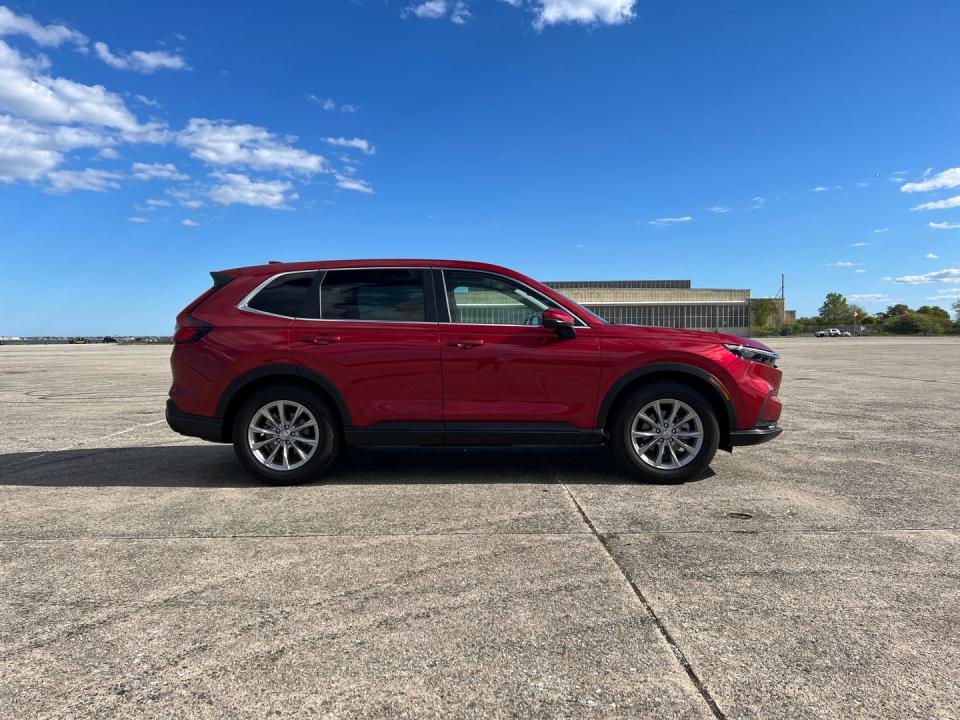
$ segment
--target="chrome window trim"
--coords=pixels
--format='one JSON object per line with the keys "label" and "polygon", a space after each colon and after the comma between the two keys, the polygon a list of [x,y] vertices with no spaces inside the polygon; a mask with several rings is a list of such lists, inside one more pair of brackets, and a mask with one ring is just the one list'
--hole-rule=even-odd
{"label": "chrome window trim", "polygon": [[578,324],[577,327],[586,328],[591,328],[579,315],[560,305],[541,292],[521,281],[497,272],[472,268],[440,267],[444,288],[444,297],[447,308],[447,315],[449,319],[446,324],[457,325],[480,325],[488,327],[543,327],[534,325],[518,324],[488,323],[474,323],[454,322],[450,311],[449,300],[446,283],[446,271],[452,271],[471,272],[492,275],[496,277],[521,286],[525,288],[535,295],[543,298],[555,309],[560,309],[572,315]]}
{"label": "chrome window trim", "polygon": [[255,296],[276,279],[288,275],[298,274],[317,273],[319,270],[300,270],[296,271],[289,271],[275,274],[269,277],[244,297],[236,307],[240,311],[283,319],[292,320],[299,319],[296,317],[276,314],[249,307],[249,303]]}
{"label": "chrome window trim", "polygon": [[[361,323],[380,323],[433,326],[442,324],[451,325],[483,325],[487,327],[543,327],[530,325],[493,323],[465,323],[453,322],[450,311],[446,280],[446,271],[458,271],[481,273],[494,276],[517,284],[548,301],[554,307],[569,313],[575,318],[578,328],[592,328],[578,314],[560,305],[539,291],[523,282],[497,272],[471,268],[416,266],[360,266],[358,267],[342,267],[320,268],[281,272],[270,276],[244,297],[236,307],[239,311],[282,319],[315,322]],[[442,278],[444,302],[447,312],[447,320],[438,318],[436,322],[424,321],[370,320],[359,319],[351,320],[324,318],[314,318],[280,315],[252,308],[248,304],[259,292],[276,279],[287,275],[324,272],[318,291],[318,302],[322,313],[322,286],[328,272],[343,270],[389,270],[391,269],[426,270],[439,270]],[[423,289],[426,293],[426,283]]]}

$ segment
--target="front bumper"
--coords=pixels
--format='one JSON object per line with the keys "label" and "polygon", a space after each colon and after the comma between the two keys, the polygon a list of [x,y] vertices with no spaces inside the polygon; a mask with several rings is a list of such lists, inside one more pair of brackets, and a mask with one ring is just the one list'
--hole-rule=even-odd
{"label": "front bumper", "polygon": [[220,418],[195,415],[185,413],[179,410],[172,400],[168,400],[166,404],[166,420],[171,429],[180,434],[192,437],[196,437],[213,442],[225,442],[222,420]]}
{"label": "front bumper", "polygon": [[769,426],[757,427],[746,430],[735,430],[730,432],[730,442],[731,446],[746,446],[764,443],[774,439],[780,435],[783,431],[781,427],[774,425]]}

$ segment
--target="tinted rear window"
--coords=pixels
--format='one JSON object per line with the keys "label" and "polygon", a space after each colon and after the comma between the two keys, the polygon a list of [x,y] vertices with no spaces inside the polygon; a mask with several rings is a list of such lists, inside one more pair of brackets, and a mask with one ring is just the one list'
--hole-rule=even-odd
{"label": "tinted rear window", "polygon": [[424,279],[425,271],[418,269],[362,269],[358,270],[336,270],[327,272],[321,285],[321,318],[326,319],[422,322],[426,321],[425,306]]}
{"label": "tinted rear window", "polygon": [[306,272],[283,275],[275,279],[246,304],[249,308],[287,317],[296,317],[300,312],[309,289],[315,276],[315,272]]}

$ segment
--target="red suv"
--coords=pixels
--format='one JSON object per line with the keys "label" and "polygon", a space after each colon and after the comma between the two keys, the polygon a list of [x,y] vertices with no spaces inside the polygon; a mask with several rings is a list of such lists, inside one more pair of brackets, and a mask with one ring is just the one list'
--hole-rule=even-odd
{"label": "red suv", "polygon": [[173,378],[166,418],[176,432],[217,442],[232,442],[242,465],[266,482],[284,484],[313,480],[330,466],[342,445],[451,445],[608,444],[627,471],[647,481],[681,481],[695,476],[709,465],[717,449],[764,442],[781,434],[778,355],[759,342],[734,336],[676,329],[611,324],[549,288],[512,270],[484,263],[428,260],[358,260],[264,265],[211,273],[214,286],[178,315],[171,361]]}

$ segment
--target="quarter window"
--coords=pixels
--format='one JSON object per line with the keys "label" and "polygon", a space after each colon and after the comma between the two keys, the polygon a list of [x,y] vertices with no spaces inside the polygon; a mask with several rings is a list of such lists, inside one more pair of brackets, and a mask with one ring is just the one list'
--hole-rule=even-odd
{"label": "quarter window", "polygon": [[425,271],[418,269],[365,269],[328,271],[322,281],[320,293],[321,318],[331,320],[350,320],[420,322],[426,322],[424,282]]}
{"label": "quarter window", "polygon": [[514,325],[540,325],[543,310],[555,306],[544,297],[521,285],[495,275],[470,271],[448,270],[445,274],[446,289],[451,318],[454,323]]}
{"label": "quarter window", "polygon": [[276,315],[287,317],[296,317],[300,312],[307,294],[316,274],[315,272],[285,274],[277,277],[253,297],[247,304],[248,308]]}

